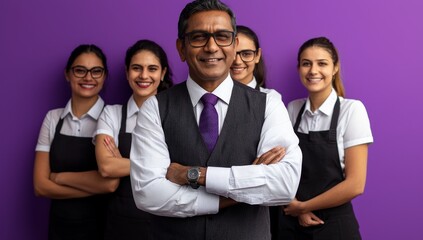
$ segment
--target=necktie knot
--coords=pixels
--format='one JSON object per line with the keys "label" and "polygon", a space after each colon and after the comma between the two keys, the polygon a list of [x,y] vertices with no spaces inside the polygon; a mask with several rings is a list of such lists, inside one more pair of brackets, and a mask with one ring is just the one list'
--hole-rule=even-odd
{"label": "necktie knot", "polygon": [[219,98],[215,95],[210,93],[208,93],[204,94],[201,98],[201,100],[204,105],[207,104],[211,104],[213,106],[217,103],[218,99]]}

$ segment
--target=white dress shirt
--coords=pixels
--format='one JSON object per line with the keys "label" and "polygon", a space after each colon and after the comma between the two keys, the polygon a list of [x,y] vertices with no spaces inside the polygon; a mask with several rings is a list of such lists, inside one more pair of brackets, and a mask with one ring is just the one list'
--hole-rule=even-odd
{"label": "white dress shirt", "polygon": [[[280,98],[267,94],[265,118],[257,151],[257,157],[277,146],[282,146],[286,148],[286,155],[279,163],[267,165],[234,166],[230,168],[216,167],[207,167],[206,186],[195,190],[187,185],[182,186],[168,181],[165,177],[170,160],[160,117],[157,98],[152,96],[141,107],[133,134],[131,153],[131,179],[134,198],[139,209],[163,216],[186,217],[207,214],[213,214],[219,212],[219,196],[229,197],[239,202],[264,205],[277,205],[288,204],[296,194],[301,172],[302,155],[298,143],[298,139],[293,130],[285,107]],[[233,88],[233,80],[228,76],[212,93],[220,98],[215,107],[219,116],[219,133],[222,127],[227,111]],[[198,124],[203,105],[199,99],[207,92],[189,77],[186,83],[195,116]]]}
{"label": "white dress shirt", "polygon": [[97,121],[103,109],[104,105],[104,101],[99,97],[95,104],[91,108],[87,113],[81,116],[81,118],[77,118],[72,112],[71,100],[69,100],[65,108],[54,109],[49,111],[45,117],[39,134],[38,141],[36,147],[36,151],[49,152],[51,144],[53,140],[55,134],[56,126],[60,119],[64,119],[62,127],[60,133],[64,135],[80,137],[93,137],[94,133],[96,129]]}
{"label": "white dress shirt", "polygon": [[[337,128],[337,142],[339,155],[342,169],[344,169],[345,165],[344,163],[345,149],[351,147],[362,144],[373,143],[373,138],[370,126],[370,123],[366,109],[362,102],[358,100],[346,99],[342,97],[339,97],[340,103],[340,113]],[[314,112],[311,111],[310,104],[310,100],[307,98],[294,100],[288,104],[288,112],[293,125],[294,125],[299,112],[304,103],[306,103],[298,131],[302,133],[308,134],[309,131],[325,131],[329,130],[334,106],[337,99],[337,93],[333,88],[331,93],[322,105]]]}
{"label": "white dress shirt", "polygon": [[[97,129],[95,135],[104,134],[114,138],[116,146],[119,146],[119,140],[118,138],[121,125],[122,115],[122,105],[107,105],[100,116],[97,125]],[[137,117],[138,115],[139,109],[134,100],[132,96],[131,96],[127,103],[127,110],[126,127],[125,132],[130,133],[132,132],[135,126]]]}

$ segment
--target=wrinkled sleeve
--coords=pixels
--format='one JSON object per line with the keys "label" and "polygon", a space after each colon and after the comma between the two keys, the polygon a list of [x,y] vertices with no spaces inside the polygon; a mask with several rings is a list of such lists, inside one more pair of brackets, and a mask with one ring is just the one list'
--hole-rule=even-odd
{"label": "wrinkled sleeve", "polygon": [[143,103],[138,114],[137,122],[134,130],[132,134],[132,142],[130,158],[131,164],[130,175],[134,199],[137,207],[142,210],[158,215],[173,217],[188,217],[207,214],[214,214],[218,212],[219,204],[219,196],[212,194],[206,192],[204,187],[195,190],[187,186],[181,186],[171,182],[166,179],[166,175],[170,162],[169,154],[163,130],[161,124],[157,99],[153,96]]}
{"label": "wrinkled sleeve", "polygon": [[277,146],[281,146],[286,148],[286,154],[281,161],[275,164],[267,165],[258,165],[236,166],[229,168],[209,167],[207,171],[206,184],[208,192],[230,198],[240,202],[251,204],[268,205],[284,205],[290,203],[295,196],[299,183],[301,173],[302,155],[301,151],[298,145],[299,141],[293,130],[287,111],[281,99],[280,94],[275,91],[270,91],[267,96],[265,119],[262,129],[261,137],[257,151],[259,156]]}

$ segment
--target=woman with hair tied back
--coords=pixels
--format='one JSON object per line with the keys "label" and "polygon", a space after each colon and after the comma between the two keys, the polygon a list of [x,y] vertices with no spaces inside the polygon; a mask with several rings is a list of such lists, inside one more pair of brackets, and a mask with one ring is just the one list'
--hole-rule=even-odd
{"label": "woman with hair tied back", "polygon": [[98,119],[104,107],[104,102],[99,95],[108,73],[106,58],[101,49],[94,45],[80,45],[72,51],[65,69],[65,77],[70,86],[72,94],[65,108],[50,110],[47,114],[43,122],[36,147],[36,153],[34,167],[34,189],[36,195],[52,199],[50,209],[48,239],[53,240],[71,239],[86,240],[98,240],[103,239],[108,195],[103,194],[113,192],[117,187],[116,181],[102,177],[98,171],[95,153],[95,147],[92,142],[92,137],[95,131]]}
{"label": "woman with hair tied back", "polygon": [[288,111],[296,133],[300,140],[300,146],[303,153],[302,175],[296,197],[290,204],[284,207],[280,218],[278,239],[361,239],[359,228],[352,206],[351,200],[363,193],[365,187],[368,152],[368,145],[373,142],[373,138],[366,109],[361,101],[344,98],[344,89],[340,76],[340,63],[337,49],[330,40],[325,37],[319,37],[308,40],[300,47],[297,58],[300,80],[308,92],[308,98],[294,100],[288,104]]}
{"label": "woman with hair tied back", "polygon": [[148,40],[139,40],[127,50],[125,60],[126,72],[126,76],[128,83],[132,90],[132,94],[127,103],[120,105],[114,105],[106,106],[100,117],[96,134],[96,154],[100,172],[105,177],[118,179],[119,183],[119,187],[112,195],[107,214],[107,221],[105,239],[117,239],[121,240],[140,239],[151,239],[150,230],[150,214],[140,210],[136,206],[133,198],[130,179],[130,163],[129,158],[131,147],[132,138],[131,134],[136,124],[139,109],[145,100],[159,92],[172,86],[171,71],[165,51],[155,42]]}
{"label": "woman with hair tied back", "polygon": [[[230,72],[232,79],[252,88],[270,95],[274,95],[277,99],[282,97],[276,90],[265,88],[266,70],[263,57],[262,56],[262,51],[257,34],[249,27],[241,25],[237,25],[236,28],[238,42],[235,59],[230,68]],[[265,155],[273,159],[272,163],[278,162],[285,154],[285,148],[279,146],[268,151]]]}

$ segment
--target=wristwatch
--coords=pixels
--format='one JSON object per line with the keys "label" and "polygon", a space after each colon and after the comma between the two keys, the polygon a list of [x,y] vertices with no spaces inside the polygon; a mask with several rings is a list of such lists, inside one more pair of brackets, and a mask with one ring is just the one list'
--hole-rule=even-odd
{"label": "wristwatch", "polygon": [[198,180],[201,174],[200,168],[198,167],[193,167],[189,169],[188,168],[187,174],[187,178],[190,185],[193,189],[198,189],[200,185],[198,184]]}

